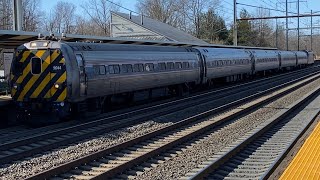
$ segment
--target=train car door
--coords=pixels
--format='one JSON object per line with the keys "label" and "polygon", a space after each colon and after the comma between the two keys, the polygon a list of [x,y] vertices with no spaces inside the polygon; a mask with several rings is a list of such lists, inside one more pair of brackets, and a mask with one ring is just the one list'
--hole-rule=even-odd
{"label": "train car door", "polygon": [[77,54],[76,57],[78,65],[79,71],[79,80],[80,92],[80,96],[86,96],[87,94],[87,76],[85,70],[85,62],[82,56],[83,55]]}
{"label": "train car door", "polygon": [[206,76],[207,78],[206,69],[206,60],[204,56],[202,55],[200,54],[202,53],[198,53],[199,62],[200,68],[200,82],[201,84],[205,84],[207,81]]}
{"label": "train car door", "polygon": [[280,70],[282,65],[281,62],[282,62],[281,59],[281,55],[278,51],[277,55],[278,54],[279,68]]}
{"label": "train car door", "polygon": [[256,64],[255,60],[254,51],[253,52],[249,51],[245,51],[249,54],[251,61],[251,67],[252,75],[254,75],[255,74]]}

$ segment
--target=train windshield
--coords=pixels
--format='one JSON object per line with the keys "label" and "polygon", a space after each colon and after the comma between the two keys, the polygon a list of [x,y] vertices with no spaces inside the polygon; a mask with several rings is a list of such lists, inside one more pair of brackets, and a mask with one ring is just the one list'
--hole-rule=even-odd
{"label": "train windshield", "polygon": [[34,57],[34,58],[31,59],[31,66],[32,66],[31,70],[32,74],[39,74],[41,73],[42,65],[42,60],[39,58]]}

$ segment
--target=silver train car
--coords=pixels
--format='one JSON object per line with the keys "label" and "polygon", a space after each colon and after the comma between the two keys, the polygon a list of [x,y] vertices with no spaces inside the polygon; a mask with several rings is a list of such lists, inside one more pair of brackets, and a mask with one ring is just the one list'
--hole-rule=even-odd
{"label": "silver train car", "polygon": [[18,116],[24,117],[33,113],[54,112],[60,118],[68,117],[73,113],[84,112],[90,109],[106,109],[113,97],[122,97],[129,101],[138,91],[150,91],[159,88],[165,89],[172,94],[181,94],[195,88],[214,84],[216,79],[224,79],[228,81],[235,81],[264,71],[277,71],[304,65],[313,64],[311,52],[297,52],[270,50],[222,48],[185,47],[113,44],[55,41],[52,40],[39,40],[26,43],[17,48],[12,62],[10,83],[12,98],[19,110]]}
{"label": "silver train car", "polygon": [[287,69],[287,70],[295,68],[297,65],[297,57],[295,53],[291,51],[279,51],[280,59],[280,68],[283,69]]}
{"label": "silver train car", "polygon": [[206,66],[205,71],[204,82],[208,82],[210,84],[214,83],[214,79],[221,78],[227,77],[227,81],[234,81],[243,77],[243,76],[252,74],[252,52],[247,51],[240,49],[216,48],[195,48],[201,53],[202,57],[205,61]]}
{"label": "silver train car", "polygon": [[253,50],[250,52],[252,52],[254,59],[254,65],[253,65],[255,73],[256,72],[268,71],[275,70],[279,70],[280,68],[280,59],[278,54],[276,51],[260,50]]}

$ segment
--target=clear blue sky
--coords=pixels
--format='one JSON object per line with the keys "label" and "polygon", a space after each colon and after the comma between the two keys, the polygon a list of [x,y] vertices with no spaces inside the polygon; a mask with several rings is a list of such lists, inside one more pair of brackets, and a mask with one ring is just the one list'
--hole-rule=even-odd
{"label": "clear blue sky", "polygon": [[[284,11],[285,9],[285,0],[237,0],[238,3],[246,4],[255,6],[268,8],[273,9],[278,9]],[[227,23],[232,23],[233,19],[233,0],[220,0],[221,4],[218,10],[219,14],[220,14],[226,19]],[[314,11],[319,11],[320,15],[320,0],[300,0],[300,13],[310,13],[311,8]],[[45,0],[41,0],[41,5],[43,10],[49,12],[56,4],[59,0]],[[138,0],[118,0],[122,6],[134,11],[137,11],[135,5]],[[64,1],[74,3],[77,7],[77,13],[80,14],[82,13],[82,9],[80,5],[89,0],[61,0],[59,1]],[[250,7],[242,5],[238,5],[237,8],[238,14],[243,7],[252,14],[256,14],[257,8]],[[310,25],[310,18],[300,18],[300,23],[301,27],[306,27]],[[297,12],[297,3],[289,3],[289,12]],[[296,28],[297,22],[297,18],[293,19],[289,19],[289,28]],[[285,14],[284,12],[270,11],[270,16],[284,16]],[[320,25],[320,17],[314,17],[313,22]],[[285,22],[285,19],[279,19],[277,23],[281,23]],[[128,11],[120,8],[120,11],[124,12],[128,12]],[[275,19],[270,21],[275,24]],[[298,0],[289,0],[289,2],[296,1]],[[288,15],[294,15],[293,13]],[[320,30],[314,30],[319,32]]]}

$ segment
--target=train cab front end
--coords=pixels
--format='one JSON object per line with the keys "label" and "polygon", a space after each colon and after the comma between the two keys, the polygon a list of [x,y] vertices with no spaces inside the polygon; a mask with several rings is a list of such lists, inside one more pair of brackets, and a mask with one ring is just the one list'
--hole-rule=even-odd
{"label": "train cab front end", "polygon": [[[67,105],[66,101],[67,95],[67,80],[66,61],[62,52],[61,48],[57,48],[57,45],[52,45],[55,43],[60,43],[55,41],[39,40],[26,43],[18,48],[15,53],[11,67],[10,82],[12,98],[16,105],[19,111],[18,118],[23,119],[28,119],[32,118],[32,115],[41,114],[51,114],[53,113],[59,117],[66,116],[70,108],[66,107]],[[47,115],[48,119],[50,119]]]}

